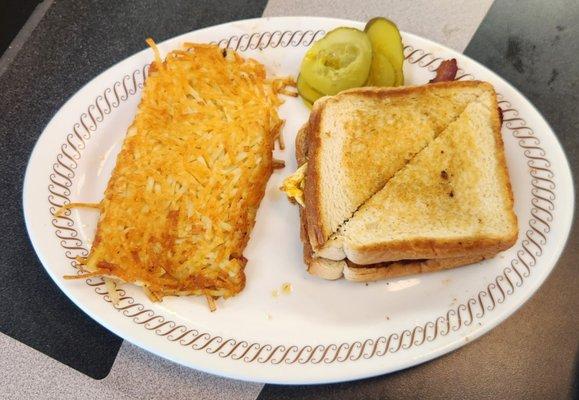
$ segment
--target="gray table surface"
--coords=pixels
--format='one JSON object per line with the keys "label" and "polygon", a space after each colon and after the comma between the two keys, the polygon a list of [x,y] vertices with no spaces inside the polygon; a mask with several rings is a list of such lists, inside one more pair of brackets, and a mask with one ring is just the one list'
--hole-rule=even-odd
{"label": "gray table surface", "polygon": [[[427,37],[466,53],[496,71],[522,91],[539,109],[551,124],[562,143],[574,173],[579,167],[578,127],[579,31],[579,7],[575,1],[469,1],[333,1],[222,1],[211,3],[182,0],[126,2],[72,1],[44,1],[7,53],[0,60],[0,112],[1,166],[20,169],[13,179],[3,176],[3,197],[11,200],[0,212],[0,221],[15,221],[2,225],[3,256],[1,268],[8,269],[21,258],[34,257],[25,237],[10,235],[11,230],[18,230],[15,214],[20,215],[19,197],[22,174],[32,145],[54,112],[82,85],[115,62],[143,48],[143,38],[149,35],[161,40],[213,23],[260,15],[318,15],[364,20],[377,15],[385,15],[398,22],[401,29]],[[0,332],[0,397],[13,399],[44,398],[70,399],[199,398],[279,399],[302,398],[355,399],[363,398],[577,398],[579,279],[578,225],[574,224],[567,247],[556,268],[542,287],[518,312],[482,338],[454,352],[422,365],[396,373],[355,382],[304,387],[291,387],[245,383],[208,375],[170,363],[126,343],[122,344],[108,375],[100,380],[94,379],[50,357],[51,342],[34,345],[39,351]],[[10,135],[19,135],[20,147],[15,149]],[[11,326],[0,326],[2,332],[12,332]],[[79,321],[91,329],[92,321]],[[7,289],[0,281],[0,294]]]}

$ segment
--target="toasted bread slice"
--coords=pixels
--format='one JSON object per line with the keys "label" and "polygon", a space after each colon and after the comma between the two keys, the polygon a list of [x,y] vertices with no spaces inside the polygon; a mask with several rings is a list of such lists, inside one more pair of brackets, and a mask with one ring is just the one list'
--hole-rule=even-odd
{"label": "toasted bread slice", "polygon": [[386,183],[384,187],[361,207],[349,221],[343,225],[333,241],[337,247],[343,246],[345,258],[362,265],[405,259],[449,258],[470,256],[474,254],[496,253],[513,246],[518,234],[517,220],[513,210],[513,198],[505,161],[496,96],[492,89],[469,104],[457,120],[450,124],[447,129]]}
{"label": "toasted bread slice", "polygon": [[319,251],[334,232],[365,202],[380,189],[390,178],[433,140],[453,121],[463,112],[467,105],[492,88],[488,84],[480,82],[446,82],[423,86],[395,88],[360,88],[343,92],[335,96],[320,99],[315,104],[306,127],[310,150],[305,190],[308,237],[315,251]]}

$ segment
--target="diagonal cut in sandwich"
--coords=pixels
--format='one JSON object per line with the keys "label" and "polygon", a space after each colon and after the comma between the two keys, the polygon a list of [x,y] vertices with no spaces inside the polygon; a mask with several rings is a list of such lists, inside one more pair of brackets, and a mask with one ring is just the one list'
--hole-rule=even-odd
{"label": "diagonal cut in sandwich", "polygon": [[296,143],[296,154],[300,169],[286,180],[283,189],[305,207],[300,209],[305,261],[309,272],[327,279],[345,278],[350,280],[365,281],[456,267],[480,261],[512,246],[518,235],[517,219],[513,211],[513,200],[500,132],[500,117],[494,89],[488,83],[474,82],[447,82],[406,88],[363,88],[320,99],[314,106],[309,120],[299,133]]}

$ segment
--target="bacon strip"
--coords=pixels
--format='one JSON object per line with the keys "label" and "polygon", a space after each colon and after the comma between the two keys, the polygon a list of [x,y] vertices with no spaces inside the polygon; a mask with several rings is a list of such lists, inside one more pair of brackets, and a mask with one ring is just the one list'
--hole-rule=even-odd
{"label": "bacon strip", "polygon": [[451,81],[455,80],[458,69],[457,62],[455,58],[443,61],[442,61],[440,65],[436,71],[436,77],[429,81],[429,83],[442,82],[447,81]]}

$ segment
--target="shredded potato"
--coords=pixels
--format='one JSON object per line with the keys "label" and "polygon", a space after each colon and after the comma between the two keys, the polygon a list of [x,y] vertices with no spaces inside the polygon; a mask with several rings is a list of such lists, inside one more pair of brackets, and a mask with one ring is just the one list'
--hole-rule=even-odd
{"label": "shredded potato", "polygon": [[[93,247],[82,268],[89,273],[77,277],[99,275],[141,285],[152,300],[160,300],[167,295],[205,295],[211,309],[215,307],[214,298],[233,296],[244,288],[245,280],[244,269],[246,261],[242,254],[248,240],[265,187],[273,168],[282,166],[272,159],[274,140],[279,140],[282,123],[276,109],[282,102],[277,95],[294,82],[290,78],[267,80],[264,66],[252,59],[245,59],[232,50],[224,50],[214,45],[186,43],[183,49],[170,52],[164,61],[152,40],[147,40],[155,54],[135,119],[129,129],[100,207],[101,214]],[[110,295],[114,284],[106,280]],[[119,300],[112,295],[112,302]]]}
{"label": "shredded potato", "polygon": [[59,217],[63,215],[68,210],[74,208],[90,208],[99,209],[101,204],[97,203],[88,203],[78,202],[75,202],[64,205],[57,210],[54,214],[55,217]]}
{"label": "shredded potato", "polygon": [[276,169],[280,169],[285,167],[285,160],[273,159],[273,168]]}
{"label": "shredded potato", "polygon": [[120,299],[119,295],[116,289],[116,285],[114,281],[113,280],[108,278],[104,278],[105,286],[107,289],[108,294],[109,298],[114,305],[118,304]]}
{"label": "shredded potato", "polygon": [[208,305],[209,308],[211,312],[213,312],[217,309],[215,301],[213,297],[207,294],[205,294]]}

